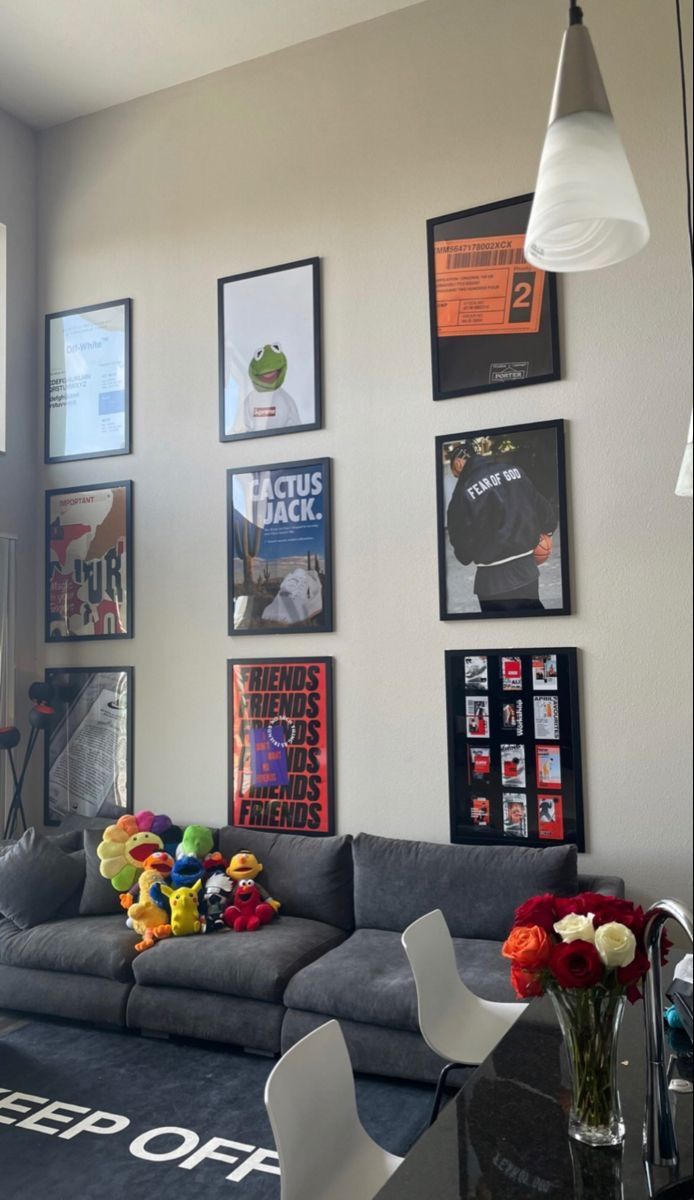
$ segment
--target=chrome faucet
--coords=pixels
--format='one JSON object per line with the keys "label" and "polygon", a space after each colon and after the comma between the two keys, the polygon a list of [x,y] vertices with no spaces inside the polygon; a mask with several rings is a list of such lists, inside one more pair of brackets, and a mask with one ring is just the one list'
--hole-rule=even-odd
{"label": "chrome faucet", "polygon": [[678,901],[667,899],[656,902],[646,913],[644,932],[645,947],[651,966],[645,980],[645,1007],[644,1011],[647,1055],[647,1084],[644,1135],[644,1157],[647,1165],[673,1167],[678,1166],[679,1156],[670,1099],[665,1055],[661,987],[661,937],[664,925],[669,920],[674,920],[694,943],[694,919],[691,912]]}

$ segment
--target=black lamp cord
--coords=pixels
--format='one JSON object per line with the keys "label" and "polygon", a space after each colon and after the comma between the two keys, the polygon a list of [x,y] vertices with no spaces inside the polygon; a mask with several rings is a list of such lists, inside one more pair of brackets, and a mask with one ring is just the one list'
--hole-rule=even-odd
{"label": "black lamp cord", "polygon": [[692,186],[689,153],[689,128],[687,104],[686,75],[681,10],[681,0],[676,0],[676,10],[682,98],[683,125],[685,148],[685,166],[687,201],[687,215],[690,246],[690,260],[694,272],[694,245],[692,229]]}
{"label": "black lamp cord", "polygon": [[570,25],[582,24],[583,18],[583,12],[576,0],[570,0],[569,21]]}

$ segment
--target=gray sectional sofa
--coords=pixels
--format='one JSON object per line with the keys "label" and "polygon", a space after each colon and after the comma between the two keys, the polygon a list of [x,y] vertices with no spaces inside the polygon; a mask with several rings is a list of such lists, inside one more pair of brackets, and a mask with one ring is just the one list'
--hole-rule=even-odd
{"label": "gray sectional sofa", "polygon": [[512,999],[507,966],[499,952],[517,906],[532,894],[549,891],[567,895],[582,889],[624,895],[623,880],[611,877],[578,877],[576,848],[472,847],[413,842],[367,835],[321,839],[243,831],[226,826],[217,832],[218,848],[227,856],[247,847],[264,863],[263,882],[282,903],[281,918],[254,934],[220,933],[165,941],[139,955],[114,891],[98,872],[98,830],[75,831],[55,838],[62,851],[83,865],[83,882],[52,919],[25,929],[0,916],[0,1007],[167,1035],[176,1034],[236,1044],[275,1055],[332,1016],[340,1020],[356,1070],[434,1082],[441,1064],[419,1036],[414,982],[399,937],[411,920],[440,907],[451,929],[460,973],[474,992],[491,999]]}

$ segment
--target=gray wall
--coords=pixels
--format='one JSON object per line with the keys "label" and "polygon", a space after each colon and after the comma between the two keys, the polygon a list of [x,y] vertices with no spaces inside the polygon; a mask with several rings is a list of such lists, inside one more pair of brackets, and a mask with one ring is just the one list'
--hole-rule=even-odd
{"label": "gray wall", "polygon": [[[36,309],[36,208],[35,204],[36,164],[35,134],[24,125],[0,110],[0,220],[7,228],[7,451],[0,455],[0,531],[17,535],[17,566],[16,721],[26,737],[27,688],[37,674],[36,620],[37,616],[37,545],[41,482],[37,454],[38,417],[35,327]],[[39,815],[37,787],[39,753],[26,789],[28,814],[35,818]]]}
{"label": "gray wall", "polygon": [[[215,823],[225,821],[227,785],[225,663],[230,655],[333,654],[337,658],[338,804],[339,828],[447,841],[448,815],[443,658],[445,647],[557,644],[582,647],[585,774],[589,848],[585,867],[620,872],[636,893],[689,892],[689,599],[691,506],[672,494],[688,422],[690,296],[675,34],[669,5],[655,21],[649,0],[593,5],[589,17],[611,98],[652,225],[652,242],[640,256],[616,268],[562,282],[564,382],[434,404],[430,397],[425,218],[529,190],[533,186],[564,18],[555,0],[432,0],[412,8],[48,131],[40,137],[40,312],[126,295],[134,300],[134,452],[131,458],[66,464],[43,471],[47,487],[132,477],[135,482],[137,636],[132,643],[45,648],[48,665],[133,662],[136,670],[136,804]],[[556,417],[568,419],[576,617],[444,625],[438,621],[433,438],[440,433]],[[335,457],[337,628],[335,635],[232,640],[226,632],[225,468],[321,454]],[[222,445],[217,440],[216,277],[312,255],[323,256],[326,429],[282,439]]]}

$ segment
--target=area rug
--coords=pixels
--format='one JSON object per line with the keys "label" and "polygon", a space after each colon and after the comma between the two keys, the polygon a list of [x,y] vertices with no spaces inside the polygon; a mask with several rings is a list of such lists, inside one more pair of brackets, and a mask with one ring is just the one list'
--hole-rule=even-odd
{"label": "area rug", "polygon": [[[264,1085],[274,1062],[230,1048],[186,1041],[157,1041],[126,1032],[107,1032],[54,1021],[33,1020],[0,1033],[0,1194],[4,1200],[92,1200],[128,1196],[136,1200],[222,1200],[279,1200],[280,1184],[274,1145],[263,1102]],[[404,1155],[426,1126],[432,1100],[431,1087],[372,1077],[356,1077],[360,1117],[371,1136],[392,1153]],[[307,1130],[307,1153],[312,1131]]]}

